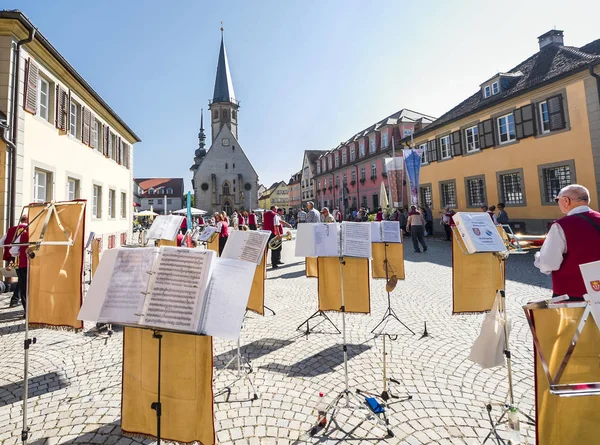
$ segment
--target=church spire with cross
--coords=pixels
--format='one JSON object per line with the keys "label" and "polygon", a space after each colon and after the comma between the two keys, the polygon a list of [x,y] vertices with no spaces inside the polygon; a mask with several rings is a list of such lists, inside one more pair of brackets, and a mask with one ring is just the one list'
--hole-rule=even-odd
{"label": "church spire with cross", "polygon": [[204,128],[203,123],[203,109],[201,109],[201,118],[200,129],[198,135],[198,149],[195,150],[194,165],[189,169],[193,171],[197,169],[202,161],[202,160],[206,155],[205,143],[206,137]]}
{"label": "church spire with cross", "polygon": [[224,39],[224,31],[223,24],[221,21],[221,40],[214,90],[213,97],[209,104],[209,108],[211,112],[212,130],[211,135],[213,143],[221,128],[225,125],[229,127],[232,133],[237,139],[238,135],[238,116],[239,102],[236,100],[232,82]]}

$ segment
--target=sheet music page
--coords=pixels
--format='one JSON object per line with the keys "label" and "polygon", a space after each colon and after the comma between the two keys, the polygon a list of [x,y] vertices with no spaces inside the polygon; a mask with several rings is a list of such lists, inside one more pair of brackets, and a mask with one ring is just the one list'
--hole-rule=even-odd
{"label": "sheet music page", "polygon": [[256,265],[260,264],[270,234],[257,231],[233,231],[229,236],[221,257],[222,258],[226,258],[235,259],[252,262]]}
{"label": "sheet music page", "polygon": [[158,215],[155,219],[148,232],[147,239],[163,239],[173,241],[176,237],[184,218],[183,216],[173,215]]}
{"label": "sheet music page", "polygon": [[382,242],[381,235],[381,223],[379,222],[370,222],[371,228],[371,242]]}
{"label": "sheet music page", "polygon": [[[339,242],[339,225],[336,223],[330,223],[324,224],[318,223],[320,224],[305,224],[308,225],[313,226],[314,236],[315,256],[320,257],[337,257],[340,255]],[[368,228],[369,228],[369,225],[364,225]]]}
{"label": "sheet music page", "polygon": [[84,298],[83,304],[78,315],[78,320],[90,321],[97,322],[105,300],[110,280],[117,256],[118,249],[108,249],[103,255],[95,273],[92,281]]}
{"label": "sheet music page", "polygon": [[[151,271],[158,252],[157,248],[123,248],[115,249],[116,253],[112,269],[106,283],[106,295],[97,322],[105,322],[135,324],[138,322],[148,286]],[[100,285],[107,279],[98,273],[106,255],[111,251],[105,252],[92,282],[98,281]]]}
{"label": "sheet music page", "polygon": [[199,326],[200,314],[215,258],[215,253],[210,250],[190,249],[177,247],[165,246],[160,248],[158,258],[153,269],[150,284],[150,290],[147,296],[140,321],[141,325],[185,331],[197,332]]}
{"label": "sheet music page", "polygon": [[217,232],[217,228],[212,226],[207,226],[199,235],[197,240],[201,242],[205,242],[209,241],[213,234]]}
{"label": "sheet music page", "polygon": [[371,225],[359,222],[342,222],[342,231],[343,255],[347,256],[365,258],[371,258]]}
{"label": "sheet music page", "polygon": [[318,224],[308,223],[297,224],[299,225],[296,234],[295,257],[316,257],[315,246],[315,231],[314,227]]}
{"label": "sheet music page", "polygon": [[236,340],[239,336],[256,268],[255,263],[222,257],[216,259],[204,306],[199,332],[204,334],[229,340]]}
{"label": "sheet music page", "polygon": [[400,230],[400,226],[398,221],[382,221],[381,223],[383,239],[384,242],[396,243],[400,243],[402,242]]}

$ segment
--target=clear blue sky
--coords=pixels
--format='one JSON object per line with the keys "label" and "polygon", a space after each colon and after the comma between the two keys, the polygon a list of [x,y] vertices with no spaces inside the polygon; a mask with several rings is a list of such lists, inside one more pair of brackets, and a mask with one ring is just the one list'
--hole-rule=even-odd
{"label": "clear blue sky", "polygon": [[600,1],[549,1],[461,2],[432,0],[425,2],[342,0],[252,1],[186,1],[127,0],[81,1],[77,0],[29,1],[3,0],[1,9],[21,9],[54,45],[144,141],[135,145],[135,177],[183,177],[187,188],[191,188],[189,168],[197,145],[200,111],[212,97],[220,37],[219,22],[224,21],[226,43],[236,96],[241,101],[239,141],[257,170],[260,182],[268,185],[278,180],[286,180],[300,168],[304,149],[330,149],[353,134],[403,107],[438,117],[477,90],[478,85],[499,71],[506,71],[537,51],[537,36],[555,27],[565,31],[565,44],[579,46],[599,38]]}

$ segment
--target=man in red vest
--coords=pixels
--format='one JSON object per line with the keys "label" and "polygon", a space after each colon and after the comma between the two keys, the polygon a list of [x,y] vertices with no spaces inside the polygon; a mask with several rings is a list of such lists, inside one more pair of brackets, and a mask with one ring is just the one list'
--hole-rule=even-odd
{"label": "man in red vest", "polygon": [[554,296],[568,295],[570,300],[581,301],[586,293],[586,289],[579,265],[600,260],[600,213],[589,208],[590,198],[589,191],[581,185],[575,184],[563,188],[555,199],[560,209],[566,216],[554,222],[540,251],[536,254],[535,265],[543,273],[552,275],[552,287]]}
{"label": "man in red vest", "polygon": [[[12,263],[14,259],[10,252],[11,249],[10,244],[14,243],[18,235],[16,231],[22,231],[26,229],[28,220],[27,215],[23,215],[20,220],[19,225],[15,226],[9,228],[5,236],[0,241],[0,243],[3,247],[3,260],[9,262],[7,263]],[[14,307],[18,305],[20,300],[19,285],[17,284],[14,291],[13,295],[10,301],[9,307]]]}
{"label": "man in red vest", "polygon": [[[269,239],[269,243],[274,237],[281,237],[279,233],[278,226],[275,225],[276,210],[277,210],[276,206],[271,206],[270,210],[264,212],[263,217],[263,230],[271,231]],[[280,261],[280,250],[271,250],[271,264],[273,268],[277,268]]]}

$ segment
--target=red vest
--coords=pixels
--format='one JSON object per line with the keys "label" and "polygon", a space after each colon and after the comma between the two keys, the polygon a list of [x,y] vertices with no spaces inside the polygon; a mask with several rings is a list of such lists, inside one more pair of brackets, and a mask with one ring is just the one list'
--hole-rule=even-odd
{"label": "red vest", "polygon": [[[9,228],[6,235],[5,241],[5,245],[12,244],[17,236],[16,233],[18,228],[24,228],[28,225],[24,224],[19,224],[18,226],[14,226]],[[3,254],[3,259],[10,262],[13,260],[13,256],[10,253],[11,246],[5,246]],[[24,263],[26,265],[26,259]],[[28,237],[27,240],[28,242]],[[25,242],[27,241],[22,241]],[[27,266],[22,266],[25,267]]]}
{"label": "red vest", "polygon": [[228,223],[225,221],[221,221],[222,226],[221,224],[220,238],[223,238],[228,237],[229,233],[228,228]]}
{"label": "red vest", "polygon": [[263,217],[263,230],[267,230],[273,233],[277,233],[274,230],[274,219],[275,213],[272,211],[265,211]]}
{"label": "red vest", "polygon": [[[553,292],[557,295],[568,295],[572,297],[581,297],[587,293],[580,269],[579,265],[600,260],[600,233],[592,224],[576,214],[574,215],[566,216],[556,221],[564,231],[567,248],[567,252],[563,256],[563,261],[558,271],[552,271],[552,278]],[[600,213],[592,211],[583,213],[600,227]]]}
{"label": "red vest", "polygon": [[256,225],[256,215],[254,214],[249,214],[248,217],[248,221],[249,225]]}

